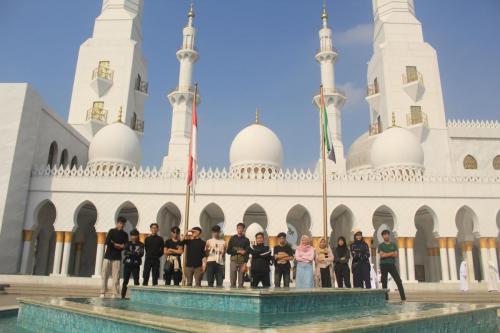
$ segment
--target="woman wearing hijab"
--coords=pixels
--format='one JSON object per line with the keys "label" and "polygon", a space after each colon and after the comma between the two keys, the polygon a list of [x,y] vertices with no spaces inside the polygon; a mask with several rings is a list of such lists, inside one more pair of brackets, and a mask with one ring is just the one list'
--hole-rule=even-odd
{"label": "woman wearing hijab", "polygon": [[354,288],[362,288],[371,289],[371,284],[370,275],[371,267],[369,259],[370,257],[370,250],[366,242],[364,241],[361,230],[357,229],[354,233],[354,241],[351,245],[351,253],[353,258],[352,267],[354,284]]}
{"label": "woman wearing hijab", "polygon": [[295,254],[295,258],[297,262],[296,275],[296,288],[313,288],[313,262],[315,258],[315,253],[314,249],[310,244],[310,239],[307,235],[303,235],[300,240],[300,244],[297,248]]}
{"label": "woman wearing hijab", "polygon": [[460,267],[460,290],[466,292],[464,291],[468,291],[468,276],[467,278],[468,273],[468,269],[466,260],[465,259],[461,262]]}
{"label": "woman wearing hijab", "polygon": [[498,290],[498,270],[494,262],[495,261],[490,260],[489,262],[488,260],[488,272],[489,270],[488,277],[488,292],[497,292]]}
{"label": "woman wearing hijab", "polygon": [[351,288],[349,263],[350,256],[350,252],[347,246],[346,239],[342,236],[338,238],[338,239],[334,254],[335,269],[335,273],[337,284],[339,288],[345,287],[347,288]]}
{"label": "woman wearing hijab", "polygon": [[315,252],[315,261],[316,265],[315,276],[315,287],[331,288],[334,284],[333,263],[334,260],[333,254],[325,239],[323,238],[319,241],[319,246]]}

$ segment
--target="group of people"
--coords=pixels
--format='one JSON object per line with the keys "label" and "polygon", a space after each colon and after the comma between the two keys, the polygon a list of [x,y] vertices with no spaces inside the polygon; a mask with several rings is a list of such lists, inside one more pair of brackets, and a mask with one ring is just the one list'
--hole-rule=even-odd
{"label": "group of people", "polygon": [[[231,237],[227,244],[221,236],[221,228],[217,225],[211,228],[211,238],[205,241],[200,238],[202,231],[200,227],[194,227],[181,237],[179,227],[170,228],[170,236],[166,241],[158,234],[159,228],[157,223],[150,224],[150,235],[141,243],[138,230],[134,229],[130,232],[130,238],[123,229],[126,221],[125,217],[118,217],[115,228],[108,231],[105,242],[106,248],[102,268],[101,298],[106,294],[108,280],[111,275],[113,283],[112,293],[115,298],[120,294],[120,277],[121,265],[123,261],[123,284],[121,290],[121,298],[126,296],[128,284],[132,276],[135,285],[139,285],[140,268],[144,256],[143,285],[147,287],[151,275],[153,286],[157,285],[160,273],[160,257],[165,256],[164,275],[165,285],[180,285],[184,274],[186,286],[200,286],[204,274],[209,287],[222,287],[225,273],[225,262],[226,254],[230,256],[230,287],[242,287],[248,278],[252,287],[271,287],[270,268],[274,264],[274,287],[289,287],[292,277],[292,262],[295,266],[295,288],[333,287],[336,279],[338,288],[351,288],[350,263],[352,268],[354,288],[371,288],[370,273],[370,249],[360,230],[355,231],[353,242],[349,245],[344,237],[338,237],[337,245],[333,251],[325,239],[321,239],[317,248],[312,247],[310,237],[303,235],[295,251],[286,239],[286,233],[282,232],[277,235],[277,245],[272,249],[265,244],[265,234],[259,231],[255,236],[255,242],[251,242],[245,235],[245,226],[242,222],[237,225],[236,234]],[[379,246],[382,287],[387,289],[387,278],[389,273],[396,283],[402,300],[406,300],[402,282],[395,264],[395,259],[398,255],[398,249],[395,243],[390,240],[390,231],[385,229],[382,233],[384,240]],[[180,257],[185,253],[184,264]]]}

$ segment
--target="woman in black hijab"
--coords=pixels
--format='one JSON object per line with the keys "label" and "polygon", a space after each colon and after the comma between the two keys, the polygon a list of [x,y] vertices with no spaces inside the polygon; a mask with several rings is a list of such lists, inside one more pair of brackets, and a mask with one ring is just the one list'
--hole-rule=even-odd
{"label": "woman in black hijab", "polygon": [[350,275],[350,271],[348,263],[350,258],[350,252],[348,247],[346,243],[346,239],[342,236],[338,238],[338,239],[334,254],[335,269],[335,273],[337,282],[339,288],[345,287],[347,288],[351,288]]}

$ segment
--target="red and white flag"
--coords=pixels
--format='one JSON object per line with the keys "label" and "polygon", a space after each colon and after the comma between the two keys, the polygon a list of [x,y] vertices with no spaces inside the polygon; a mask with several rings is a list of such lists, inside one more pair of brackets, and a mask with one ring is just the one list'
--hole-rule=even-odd
{"label": "red and white flag", "polygon": [[191,187],[194,195],[194,189],[196,181],[197,157],[197,116],[196,107],[198,86],[196,83],[195,88],[193,101],[192,112],[192,127],[190,143],[189,159],[187,181],[187,185]]}

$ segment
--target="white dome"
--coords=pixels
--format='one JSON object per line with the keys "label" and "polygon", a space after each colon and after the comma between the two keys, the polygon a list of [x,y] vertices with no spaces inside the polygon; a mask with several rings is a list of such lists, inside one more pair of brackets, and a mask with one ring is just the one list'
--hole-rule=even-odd
{"label": "white dome", "polygon": [[281,169],[283,161],[283,151],[281,142],[275,133],[268,128],[260,124],[252,124],[241,131],[237,134],[232,143],[230,149],[230,159],[231,169],[248,166],[259,166],[271,168],[275,170]]}
{"label": "white dome", "polygon": [[95,136],[92,140],[89,149],[89,165],[95,167],[99,165],[131,168],[135,167],[138,168],[141,161],[141,148],[139,140],[135,132],[128,126],[121,122],[116,122],[102,128]]}
{"label": "white dome", "polygon": [[361,136],[356,139],[352,144],[349,150],[346,160],[346,167],[348,172],[367,173],[371,171],[372,167],[370,154],[373,144],[375,140],[376,136],[370,136],[367,132]]}
{"label": "white dome", "polygon": [[390,168],[398,168],[402,167],[407,168],[423,169],[424,165],[424,153],[420,143],[412,132],[406,129],[398,127],[392,127],[387,129],[376,137],[371,149],[370,157],[372,165],[375,170]]}

